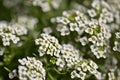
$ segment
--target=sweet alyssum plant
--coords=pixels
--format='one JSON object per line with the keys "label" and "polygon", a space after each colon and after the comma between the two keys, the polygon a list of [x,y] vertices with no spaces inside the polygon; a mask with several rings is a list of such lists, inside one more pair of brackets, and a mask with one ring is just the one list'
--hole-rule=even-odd
{"label": "sweet alyssum plant", "polygon": [[10,80],[8,79],[15,80],[119,80],[120,78],[120,33],[120,8],[119,3],[120,5],[120,0],[80,0],[82,1],[76,0],[30,0],[26,1],[22,0],[14,1],[16,0],[2,0],[3,4],[2,6],[6,7],[6,9],[10,10],[11,14],[11,19],[9,20],[0,21],[0,79],[3,80]]}

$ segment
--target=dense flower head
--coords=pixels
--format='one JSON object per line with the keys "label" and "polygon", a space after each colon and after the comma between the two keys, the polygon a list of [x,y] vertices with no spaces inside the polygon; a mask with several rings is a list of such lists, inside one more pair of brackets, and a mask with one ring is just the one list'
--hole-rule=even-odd
{"label": "dense flower head", "polygon": [[3,2],[4,6],[8,8],[15,7],[22,1],[19,0],[15,1],[17,0],[3,0]]}
{"label": "dense flower head", "polygon": [[[100,20],[94,19],[88,20],[90,19],[81,12],[79,11],[70,11],[66,12],[68,11],[65,12],[64,10],[63,15],[62,17],[57,17],[56,19],[58,24],[57,27],[57,31],[59,31],[62,37],[63,36],[70,35],[71,32],[71,35],[73,31],[77,32],[78,34],[79,39],[76,41],[78,41],[82,44],[80,45],[86,46],[84,45],[90,44],[92,43],[91,47],[90,45],[91,50],[96,57],[99,58],[103,57],[104,59],[106,56],[106,55],[109,43],[105,43],[110,41],[108,40],[111,38],[111,34],[109,29],[108,31],[108,26],[107,24],[103,24],[98,21]],[[82,35],[87,34],[84,36]]]}
{"label": "dense flower head", "polygon": [[85,60],[81,60],[81,61],[77,63],[78,64],[74,66],[77,66],[75,68],[71,73],[71,78],[80,78],[81,80],[85,80],[86,76],[88,73],[86,72],[88,72],[93,75],[98,79],[102,79],[103,77],[102,73],[97,70],[98,69],[98,65],[93,61],[91,60],[89,61]]}
{"label": "dense flower head", "polygon": [[22,25],[29,29],[34,29],[34,28],[38,22],[38,19],[30,16],[22,15],[20,16],[18,16],[17,20],[13,19],[12,23],[13,22],[14,25],[14,22],[17,22],[17,24]]}
{"label": "dense flower head", "polygon": [[71,32],[76,31],[79,35],[83,33],[85,28],[86,28],[85,23],[89,22],[88,21],[87,18],[84,14],[77,10],[74,10],[70,11],[65,11],[63,12],[63,16],[59,17],[56,18],[56,22],[58,23],[57,28],[57,32],[58,30],[61,34],[61,36],[70,35]]}
{"label": "dense flower head", "polygon": [[79,53],[79,50],[75,49],[74,46],[73,46],[70,44],[63,44],[61,50],[61,55],[58,59],[56,63],[56,65],[63,69],[66,67],[70,68],[76,64],[78,63],[78,61],[82,59],[82,58]]}
{"label": "dense flower head", "polygon": [[38,51],[40,56],[42,56],[46,54],[52,56],[54,56],[59,57],[60,49],[61,49],[61,45],[60,45],[58,40],[53,36],[50,35],[46,33],[42,33],[40,36],[40,38],[36,39],[35,42],[36,45],[39,45],[39,47]]}
{"label": "dense flower head", "polygon": [[28,57],[26,58],[20,59],[18,60],[20,64],[18,67],[18,71],[19,79],[22,80],[29,80],[27,79],[32,80],[45,80],[46,71],[45,70],[43,67],[43,66],[42,62],[38,60],[33,57]]}
{"label": "dense flower head", "polygon": [[27,30],[24,26],[17,24],[9,24],[6,22],[0,22],[0,36],[2,37],[3,45],[4,46],[8,46],[12,43],[11,42],[15,44],[19,42],[20,40],[20,36],[25,35],[27,34]]}
{"label": "dense flower head", "polygon": [[43,12],[47,12],[51,10],[51,6],[52,4],[52,8],[57,9],[58,9],[62,0],[56,0],[58,1],[52,0],[49,1],[45,0],[33,0],[31,1],[33,6],[37,6],[41,7],[41,8]]}
{"label": "dense flower head", "polygon": [[88,8],[88,13],[90,17],[97,17],[95,16],[99,15],[99,20],[98,18],[100,24],[101,23],[109,23],[113,21],[114,19],[113,13],[110,11],[110,5],[106,2],[104,0],[100,1],[94,0],[92,4],[91,3],[92,9],[89,10]]}

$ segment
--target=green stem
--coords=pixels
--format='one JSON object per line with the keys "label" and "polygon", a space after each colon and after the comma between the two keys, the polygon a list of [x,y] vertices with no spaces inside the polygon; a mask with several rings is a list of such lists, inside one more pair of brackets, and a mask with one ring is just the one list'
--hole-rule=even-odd
{"label": "green stem", "polygon": [[50,80],[55,80],[52,75],[48,72],[48,77],[49,75]]}
{"label": "green stem", "polygon": [[5,67],[4,68],[5,70],[9,72],[11,72],[11,70],[9,68]]}
{"label": "green stem", "polygon": [[57,73],[63,75],[67,73],[63,73],[59,72],[56,68],[53,68]]}

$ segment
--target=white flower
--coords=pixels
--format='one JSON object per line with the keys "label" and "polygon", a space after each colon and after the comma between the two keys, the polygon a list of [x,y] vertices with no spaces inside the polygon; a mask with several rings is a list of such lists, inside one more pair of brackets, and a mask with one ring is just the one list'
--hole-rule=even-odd
{"label": "white flower", "polygon": [[112,22],[114,19],[113,14],[109,12],[109,13],[106,14],[106,18],[108,22]]}
{"label": "white flower", "polygon": [[97,36],[98,39],[103,40],[104,38],[103,34],[102,33],[98,33]]}
{"label": "white flower", "polygon": [[96,70],[96,74],[94,74],[97,79],[100,80],[101,80],[105,79],[105,75],[101,75],[103,74],[101,73],[97,71]]}
{"label": "white flower", "polygon": [[32,28],[33,30],[38,21],[38,19],[30,16],[22,15],[23,16],[18,16],[17,22],[18,23],[14,22],[13,24],[14,25],[14,23],[17,24],[19,24],[19,25],[27,27],[27,28],[32,30]]}
{"label": "white flower", "polygon": [[103,8],[102,11],[103,14],[105,15],[110,12],[105,8]]}
{"label": "white flower", "polygon": [[97,52],[98,48],[96,45],[91,45],[90,47],[92,52],[95,53],[93,52]]}
{"label": "white flower", "polygon": [[102,6],[108,9],[111,9],[111,4],[110,6],[109,2],[103,1],[101,1]]}
{"label": "white flower", "polygon": [[92,68],[97,69],[98,69],[98,65],[94,62],[91,60],[90,59],[90,63],[89,63]]}
{"label": "white flower", "polygon": [[105,23],[107,23],[107,20],[103,14],[100,14],[99,21],[100,24]]}
{"label": "white flower", "polygon": [[22,65],[25,65],[27,63],[27,59],[25,58],[21,59],[23,60],[19,59],[18,58],[18,62]]}
{"label": "white flower", "polygon": [[76,31],[74,30],[78,31],[78,28],[77,23],[70,23],[69,26],[70,24],[70,30],[72,31]]}
{"label": "white flower", "polygon": [[0,46],[0,55],[1,57],[4,53],[5,48],[4,50],[4,48]]}
{"label": "white flower", "polygon": [[11,39],[15,45],[16,44],[20,41],[20,38],[15,36],[16,35],[12,35]]}
{"label": "white flower", "polygon": [[97,53],[95,54],[98,59],[102,57],[103,57],[104,53],[104,51],[97,51],[99,52],[95,52]]}
{"label": "white flower", "polygon": [[95,17],[97,14],[95,10],[93,9],[89,10],[88,9],[88,13],[90,17]]}
{"label": "white flower", "polygon": [[51,0],[51,3],[54,9],[58,9],[60,5],[60,3],[63,1],[61,0],[56,0],[58,1],[54,0]]}
{"label": "white flower", "polygon": [[12,79],[17,76],[17,72],[14,68],[14,70],[8,74],[10,79]]}
{"label": "white flower", "polygon": [[67,11],[63,11],[62,14],[63,16],[68,17],[70,16],[68,12]]}
{"label": "white flower", "polygon": [[105,56],[106,50],[105,49],[103,50],[99,50],[99,47],[94,44],[95,45],[92,45],[90,46],[91,50],[96,57],[97,59],[102,58],[100,57],[106,58],[106,54]]}
{"label": "white flower", "polygon": [[75,71],[77,70],[75,70],[71,72],[71,77],[72,79],[76,77],[77,76],[79,76],[77,72]]}
{"label": "white flower", "polygon": [[34,0],[33,2],[32,0],[32,5],[35,6],[40,6],[41,7],[43,12],[47,12],[51,10],[50,5],[49,6],[48,2],[41,0]]}
{"label": "white flower", "polygon": [[96,45],[99,46],[103,46],[104,44],[104,40],[97,40],[97,41]]}
{"label": "white flower", "polygon": [[67,18],[63,17],[61,17],[59,21],[60,22],[63,24],[68,24],[70,22]]}
{"label": "white flower", "polygon": [[85,32],[90,34],[91,36],[93,33],[93,29],[91,28],[87,28],[85,31]]}
{"label": "white flower", "polygon": [[80,24],[78,28],[77,34],[78,32],[79,36],[80,34],[81,36],[84,31],[86,27],[85,24]]}
{"label": "white flower", "polygon": [[43,30],[43,32],[48,34],[52,33],[52,28],[50,27],[45,27]]}
{"label": "white flower", "polygon": [[70,33],[70,31],[68,27],[64,25],[59,24],[58,26],[57,24],[57,29],[56,27],[57,31],[59,31],[61,34],[61,36],[69,35]]}
{"label": "white flower", "polygon": [[10,45],[10,41],[8,40],[2,39],[3,41],[3,45],[5,46],[9,46]]}
{"label": "white flower", "polygon": [[94,19],[93,21],[95,22],[89,22],[89,26],[92,28],[96,28],[98,23],[97,24],[97,20],[96,23]]}
{"label": "white flower", "polygon": [[[52,0],[50,2],[43,0],[33,0],[35,1],[31,1],[33,6],[40,6],[41,7],[43,12],[47,12],[51,10],[51,5],[52,7],[52,8],[57,9],[58,9],[62,0],[56,0],[58,1]],[[52,4],[49,4],[50,3]]]}
{"label": "white flower", "polygon": [[57,28],[57,32],[58,30],[61,34],[61,36],[69,35],[70,33],[70,31],[68,27],[63,25],[58,25]]}
{"label": "white flower", "polygon": [[97,70],[96,70],[89,66],[87,66],[88,70],[91,74],[96,74]]}
{"label": "white flower", "polygon": [[79,39],[79,40],[83,46],[87,44],[88,42],[88,41],[87,37],[83,37]]}
{"label": "white flower", "polygon": [[113,72],[109,72],[108,75],[109,80],[115,80],[115,74]]}
{"label": "white flower", "polygon": [[88,39],[90,41],[94,44],[96,43],[97,39],[97,37],[93,35],[93,36]]}
{"label": "white flower", "polygon": [[92,4],[92,7],[98,10],[100,9],[100,1],[98,0],[94,0]]}
{"label": "white flower", "polygon": [[41,6],[43,12],[47,12],[51,10],[51,9],[48,3],[42,3]]}
{"label": "white flower", "polygon": [[40,45],[43,41],[42,40],[44,39],[38,38],[40,39],[36,39],[35,42],[36,45]]}
{"label": "white flower", "polygon": [[85,80],[86,73],[85,73],[81,71],[79,73],[79,78],[81,78],[81,80]]}
{"label": "white flower", "polygon": [[120,32],[116,32],[115,34],[117,39],[118,38],[119,40],[120,36]]}
{"label": "white flower", "polygon": [[80,16],[76,16],[78,17],[75,17],[76,22],[81,23],[82,23],[82,19],[81,21]]}
{"label": "white flower", "polygon": [[115,40],[113,50],[115,51],[119,51],[120,53],[120,44],[117,40],[116,42]]}
{"label": "white flower", "polygon": [[87,71],[87,66],[88,66],[84,61],[81,66],[83,70],[83,71]]}
{"label": "white flower", "polygon": [[58,58],[57,62],[56,60],[56,65],[62,68],[65,66],[65,62],[64,59]]}
{"label": "white flower", "polygon": [[62,29],[64,30],[61,31],[61,36],[69,35],[70,33],[69,28],[66,27]]}
{"label": "white flower", "polygon": [[40,56],[46,55],[44,54],[46,53],[42,50],[38,49],[39,55]]}

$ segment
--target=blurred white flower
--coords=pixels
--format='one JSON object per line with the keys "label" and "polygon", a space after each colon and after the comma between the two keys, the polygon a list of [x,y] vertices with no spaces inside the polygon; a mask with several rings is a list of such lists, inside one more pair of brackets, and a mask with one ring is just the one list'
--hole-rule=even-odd
{"label": "blurred white flower", "polygon": [[88,13],[90,17],[95,17],[97,14],[95,10],[93,9],[89,10],[88,9]]}
{"label": "blurred white flower", "polygon": [[52,33],[52,28],[50,27],[45,27],[43,30],[43,32],[48,34]]}

